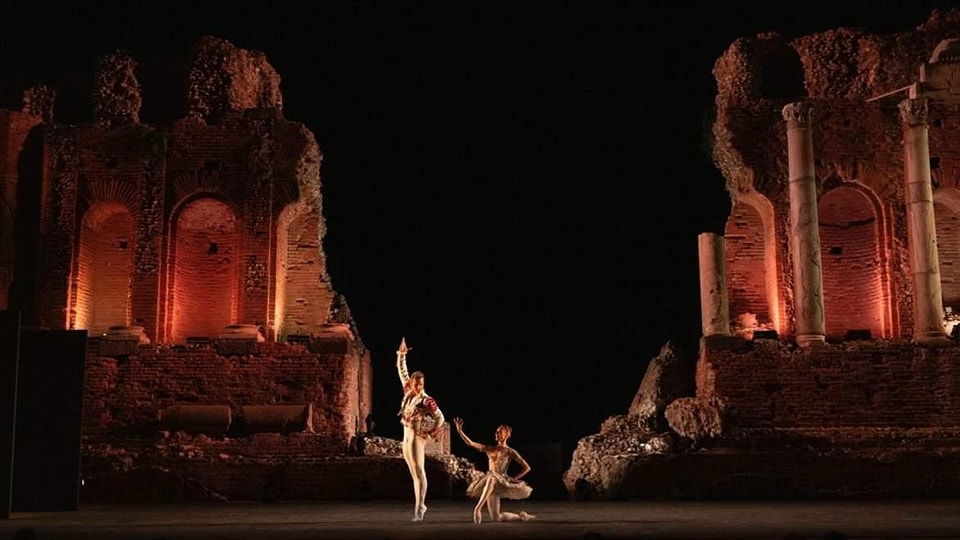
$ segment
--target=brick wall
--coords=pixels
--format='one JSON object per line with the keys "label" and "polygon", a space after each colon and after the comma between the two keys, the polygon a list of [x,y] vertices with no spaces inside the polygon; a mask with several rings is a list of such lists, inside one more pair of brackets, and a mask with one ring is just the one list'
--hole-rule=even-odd
{"label": "brick wall", "polygon": [[139,354],[123,357],[101,357],[97,340],[90,340],[87,350],[82,432],[89,437],[108,440],[122,433],[157,434],[159,412],[166,407],[181,404],[227,405],[236,417],[240,416],[240,406],[249,405],[314,404],[313,430],[324,436],[326,450],[344,452],[356,431],[357,419],[367,412],[361,409],[360,359],[345,338],[330,338],[310,345],[317,353],[299,344],[262,343],[256,344],[256,353],[237,356],[220,356],[214,348],[188,348],[157,346],[139,346]]}
{"label": "brick wall", "polygon": [[[0,205],[0,309],[5,308],[14,270],[24,289],[25,324],[88,330],[92,337],[87,352],[83,429],[87,444],[115,444],[117,449],[137,446],[125,436],[148,441],[158,433],[160,411],[172,405],[219,405],[184,415],[200,415],[200,424],[225,419],[224,405],[239,419],[243,405],[312,405],[310,444],[300,449],[308,455],[343,452],[372,409],[372,363],[343,301],[334,321],[330,310],[335,298],[321,243],[325,234],[319,172],[322,156],[313,134],[303,124],[286,120],[280,110],[279,78],[259,53],[253,58],[217,40],[202,45],[212,62],[193,67],[194,80],[188,93],[198,98],[187,117],[160,127],[138,124],[140,99],[130,60],[97,75],[98,96],[108,95],[108,102],[95,103],[97,123],[71,126],[48,123],[34,131],[41,118],[0,110],[0,187],[6,204]],[[37,261],[14,269],[11,204],[15,206],[17,182],[32,188],[30,205],[20,211],[37,231],[18,261]],[[267,342],[218,340],[226,326],[240,323],[262,327]],[[152,345],[101,335],[114,324],[142,326]],[[268,441],[242,450],[247,454],[269,456],[298,447],[288,439]],[[212,347],[188,348],[183,343],[192,336],[216,339]],[[311,336],[308,346],[276,342],[293,333]],[[132,91],[118,98],[108,91],[119,84]],[[262,83],[249,87],[249,73],[257,73]],[[30,165],[24,179],[17,179],[23,163]],[[238,88],[247,98],[235,101]]]}
{"label": "brick wall", "polygon": [[241,249],[240,242],[241,238],[236,216],[227,204],[212,198],[199,198],[186,205],[174,218],[169,263],[172,267],[173,278],[170,284],[172,313],[168,313],[172,330],[168,341],[182,343],[189,337],[201,337],[216,338],[228,325],[243,321],[239,318]]}
{"label": "brick wall", "polygon": [[733,206],[725,227],[726,257],[725,261],[730,312],[734,331],[740,330],[744,323],[742,316],[749,313],[756,317],[755,324],[749,326],[768,324],[772,322],[772,314],[768,302],[766,264],[765,230],[760,213],[748,204],[739,203]]}
{"label": "brick wall", "polygon": [[763,340],[749,343],[744,350],[725,350],[703,347],[697,367],[697,395],[704,398],[718,397],[731,407],[737,425],[747,428],[773,427],[782,428],[862,426],[913,427],[951,427],[960,425],[960,346],[954,344],[941,348],[918,347],[909,342],[865,341],[815,347],[805,352],[780,342]]}
{"label": "brick wall", "polygon": [[[151,335],[156,318],[156,264],[147,264],[153,273],[153,289],[147,286],[152,280],[143,281],[144,245],[149,245],[156,255],[156,231],[142,225],[152,214],[153,201],[141,206],[143,186],[155,180],[156,165],[154,152],[145,145],[154,132],[149,128],[139,126],[111,129],[93,126],[56,126],[48,130],[44,147],[45,158],[40,247],[40,309],[44,326],[99,330],[106,326],[125,323],[129,319],[140,321]],[[103,316],[95,316],[94,311],[101,302],[110,307]],[[98,291],[98,280],[107,274],[111,282]],[[144,307],[143,295],[148,298],[150,308]],[[112,247],[100,249],[101,242]]]}
{"label": "brick wall", "polygon": [[293,204],[281,217],[278,226],[277,274],[276,278],[277,290],[274,323],[278,339],[283,339],[288,335],[314,333],[316,328],[316,319],[311,315],[320,310],[328,310],[333,298],[333,289],[316,286],[323,280],[325,264],[318,234],[320,215],[302,204]]}
{"label": "brick wall", "polygon": [[[841,336],[849,329],[869,329],[875,337],[910,337],[913,324],[913,304],[906,222],[902,130],[895,104],[841,99],[811,99],[814,111],[813,136],[817,185],[820,196],[819,210],[825,318],[828,334]],[[732,179],[751,178],[751,196],[766,200],[773,209],[778,257],[778,295],[784,302],[786,320],[792,320],[792,265],[789,241],[789,200],[786,164],[785,124],[778,112],[788,100],[765,100],[748,107],[727,107],[720,115],[718,131],[729,130],[728,139],[741,172],[726,171]],[[744,250],[745,239],[762,237],[762,223],[741,208],[750,205],[736,204],[724,233],[734,235],[728,242],[728,284],[732,322],[757,302],[747,302],[758,297],[759,281],[743,288],[744,275],[758,266],[755,251]],[[960,114],[947,106],[932,106],[929,133],[934,185],[939,200],[960,196],[960,175],[950,171],[960,170],[960,138],[950,135],[957,130]],[[951,283],[960,282],[960,264],[952,264],[958,241],[951,236],[951,224],[960,211],[960,203],[938,205],[938,236],[944,246],[941,270],[945,291],[954,295]],[[782,333],[792,334],[793,328],[784,328]],[[946,208],[952,208],[950,215],[943,215]]]}
{"label": "brick wall", "polygon": [[938,252],[940,264],[942,294],[944,305],[952,308],[955,313],[960,313],[960,215],[953,206],[936,202],[935,207]]}
{"label": "brick wall", "polygon": [[820,199],[819,216],[824,312],[827,335],[842,338],[847,331],[853,329],[867,329],[876,337],[892,337],[886,333],[888,299],[886,295],[888,272],[882,267],[881,246],[882,240],[878,225],[880,220],[870,198],[857,188],[840,186],[826,192]]}
{"label": "brick wall", "polygon": [[74,284],[76,290],[75,299],[74,327],[87,329],[91,336],[105,333],[110,326],[130,324],[130,301],[132,270],[132,261],[134,225],[132,218],[122,205],[101,205],[110,207],[88,212],[80,233],[77,278]]}
{"label": "brick wall", "polygon": [[[227,325],[239,323],[264,327],[268,338],[321,332],[335,295],[328,276],[321,242],[324,230],[317,178],[311,176],[320,153],[310,133],[281,118],[267,114],[262,118],[231,115],[220,125],[205,125],[186,119],[162,130],[146,126],[55,126],[46,137],[41,220],[40,323],[46,326],[88,329],[95,334],[114,323],[142,325],[150,339],[165,343],[184,342],[187,336],[216,337]],[[103,264],[119,264],[92,247],[101,239],[81,233],[85,224],[106,207],[128,214],[133,221],[132,228],[117,222],[127,240],[130,273],[124,307],[116,297],[118,281],[98,290],[96,277],[104,274]],[[111,307],[101,316],[93,312],[102,302]]]}

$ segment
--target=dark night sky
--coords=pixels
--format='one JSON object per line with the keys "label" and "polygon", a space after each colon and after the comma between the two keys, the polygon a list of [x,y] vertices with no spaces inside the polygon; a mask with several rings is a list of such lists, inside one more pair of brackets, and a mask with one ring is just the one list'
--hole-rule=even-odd
{"label": "dark night sky", "polygon": [[375,367],[375,413],[381,435],[400,436],[394,414],[400,397],[393,356],[401,335],[413,348],[409,367],[426,371],[428,388],[449,416],[464,416],[469,433],[485,441],[500,421],[515,425],[514,442],[562,442],[567,460],[577,439],[596,432],[604,417],[626,412],[649,361],[669,338],[693,352],[700,333],[697,234],[721,230],[729,208],[723,180],[703,151],[703,121],[716,93],[712,64],[736,38],[775,30],[792,37],[847,25],[878,32],[908,31],[925,21],[931,9],[955,6],[955,1],[713,2],[707,7],[686,7],[693,2],[251,2],[251,8],[229,3],[76,2],[74,8],[15,0],[0,23],[0,106],[19,109],[23,86],[40,82],[58,87],[57,122],[78,123],[90,120],[89,82],[97,56],[123,47],[141,60],[145,123],[168,123],[180,113],[183,58],[196,39],[208,33],[263,52],[280,74],[286,118],[305,123],[315,134],[323,152],[323,198],[328,230],[324,245],[334,289],[346,295],[363,340],[372,351]]}

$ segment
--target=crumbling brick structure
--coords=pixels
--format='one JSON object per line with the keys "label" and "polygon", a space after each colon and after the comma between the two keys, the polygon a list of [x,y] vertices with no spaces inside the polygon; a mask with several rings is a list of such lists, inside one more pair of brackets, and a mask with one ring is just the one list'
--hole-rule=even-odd
{"label": "crumbling brick structure", "polygon": [[[347,453],[363,454],[356,444],[371,410],[372,364],[343,297],[332,286],[322,245],[325,230],[320,185],[321,152],[309,128],[283,117],[279,77],[261,52],[244,50],[216,37],[200,39],[187,63],[185,114],[166,126],[140,123],[141,91],[134,58],[123,51],[101,57],[92,96],[93,123],[65,126],[53,122],[54,90],[42,86],[27,90],[22,111],[0,110],[0,175],[5,203],[0,211],[0,309],[18,311],[25,326],[88,332],[83,399],[83,473],[88,496],[136,500],[173,489],[165,499],[290,497],[347,498],[364,495],[347,487],[364,480],[366,495],[402,492],[410,483],[401,458],[392,456],[362,476]],[[448,439],[429,448],[433,455],[449,455]]]}
{"label": "crumbling brick structure", "polygon": [[[960,11],[936,12],[913,32],[879,36],[857,29],[843,28],[789,40],[775,33],[737,39],[714,64],[717,86],[713,158],[724,177],[733,205],[722,234],[704,233],[700,239],[703,338],[695,368],[676,371],[672,348],[653,361],[629,413],[609,420],[599,435],[583,440],[565,479],[572,494],[590,497],[665,495],[712,496],[954,496],[960,464],[960,351],[953,330],[960,304],[960,79]],[[670,372],[694,374],[695,384],[686,389],[661,383]],[[657,456],[673,453],[684,456],[665,463]],[[690,448],[713,450],[685,454]]]}
{"label": "crumbling brick structure", "polygon": [[724,233],[730,320],[735,333],[750,337],[753,329],[772,329],[783,335],[843,339],[851,330],[877,338],[915,338],[919,341],[941,340],[945,308],[959,308],[957,260],[956,205],[960,144],[950,135],[956,124],[956,44],[951,40],[958,32],[954,14],[937,14],[914,34],[880,37],[845,28],[788,42],[774,34],[736,41],[716,63],[715,73],[718,83],[715,161],[725,176],[734,205]]}
{"label": "crumbling brick structure", "polygon": [[[953,369],[960,357],[948,336],[953,326],[953,309],[960,310],[957,219],[960,215],[960,142],[955,135],[960,119],[960,12],[936,13],[915,32],[883,37],[845,28],[788,41],[775,34],[737,40],[715,64],[718,85],[715,160],[725,178],[734,203],[721,240],[701,236],[701,261],[715,261],[701,266],[705,345],[698,374],[698,396],[735,401],[743,425],[767,425],[748,411],[758,394],[759,359],[711,346],[720,336],[762,337],[765,329],[800,346],[804,373],[789,373],[790,355],[778,361],[780,384],[765,413],[783,425],[958,426],[955,413],[960,403],[960,382]],[[752,366],[727,380],[725,375],[742,362]],[[864,349],[870,350],[870,369],[860,371]],[[845,381],[871,389],[837,391]],[[849,348],[842,353],[828,346],[847,342]],[[849,350],[851,340],[873,340]],[[867,404],[850,395],[866,394]]]}
{"label": "crumbling brick structure", "polygon": [[267,340],[284,341],[288,335],[313,335],[332,322],[328,313],[336,295],[330,284],[321,244],[323,233],[319,170],[322,157],[313,135],[303,125],[283,119],[278,77],[262,54],[240,50],[223,41],[208,37],[199,44],[189,66],[186,117],[164,127],[139,124],[140,95],[133,59],[120,52],[101,59],[94,96],[95,122],[86,126],[49,125],[44,134],[40,232],[38,322],[53,328],[87,329],[91,336],[105,335],[111,326],[140,326],[151,341],[181,345],[191,337],[215,339],[231,324],[255,325]]}

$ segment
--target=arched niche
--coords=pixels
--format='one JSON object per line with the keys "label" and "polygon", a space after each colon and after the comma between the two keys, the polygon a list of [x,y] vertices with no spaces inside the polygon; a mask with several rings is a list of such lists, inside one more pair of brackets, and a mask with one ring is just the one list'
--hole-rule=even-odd
{"label": "arched niche", "polygon": [[819,201],[818,209],[825,324],[826,334],[831,337],[844,338],[849,331],[869,330],[872,337],[891,337],[889,272],[887,268],[887,255],[884,248],[884,227],[879,203],[870,191],[858,184],[846,183],[824,192]]}
{"label": "arched niche", "polygon": [[90,207],[84,214],[80,226],[78,257],[76,263],[76,278],[73,283],[74,290],[71,296],[73,319],[71,327],[75,329],[86,329],[91,336],[103,334],[112,326],[127,326],[130,320],[133,252],[136,244],[134,221],[127,207],[118,202],[99,202]]}
{"label": "arched niche", "polygon": [[324,284],[325,264],[320,243],[320,214],[318,210],[298,201],[285,207],[278,220],[277,234],[276,287],[274,314],[275,333],[279,341],[285,340],[288,335],[309,335],[315,332],[320,325],[326,322],[332,299],[332,291]]}
{"label": "arched niche", "polygon": [[945,311],[948,306],[954,315],[960,314],[960,190],[953,188],[939,188],[934,194],[935,221],[942,294]]}
{"label": "arched niche", "polygon": [[763,99],[786,99],[791,100],[803,98],[807,93],[805,84],[804,67],[797,52],[785,43],[770,41],[776,44],[765,51],[758,62],[759,72],[759,97]]}
{"label": "arched niche", "polygon": [[170,278],[167,300],[171,309],[167,310],[170,326],[170,341],[180,343],[191,337],[216,338],[226,326],[236,323],[240,299],[240,262],[242,246],[240,226],[235,210],[222,200],[208,195],[184,202],[174,214],[170,230]]}
{"label": "arched niche", "polygon": [[750,335],[755,329],[773,329],[783,334],[777,282],[777,256],[773,206],[766,197],[756,192],[738,194],[724,228],[726,258],[725,263],[731,329],[734,333]]}

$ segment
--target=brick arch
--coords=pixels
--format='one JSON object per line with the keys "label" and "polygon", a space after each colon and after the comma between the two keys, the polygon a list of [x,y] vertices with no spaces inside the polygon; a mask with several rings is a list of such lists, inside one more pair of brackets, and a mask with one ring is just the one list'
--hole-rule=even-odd
{"label": "brick arch", "polygon": [[777,254],[773,207],[767,198],[755,191],[739,194],[734,203],[724,229],[726,249],[726,274],[731,326],[735,333],[750,333],[755,328],[771,328],[784,333],[777,283]]}
{"label": "brick arch", "polygon": [[201,170],[185,172],[175,176],[170,184],[176,200],[185,201],[208,195],[219,197],[231,201],[241,201],[245,199],[246,186],[250,179],[241,176],[233,175],[223,175],[220,170],[219,161],[211,160],[207,167]]}
{"label": "brick arch", "polygon": [[279,341],[292,334],[311,334],[326,322],[333,296],[332,288],[323,285],[326,280],[325,263],[320,243],[321,216],[316,208],[302,202],[296,202],[286,206],[280,214],[277,227],[275,271],[276,278],[275,285],[274,320],[275,335]]}
{"label": "brick arch", "polygon": [[945,307],[951,307],[954,313],[960,313],[960,189],[951,187],[935,190],[934,197],[935,220],[943,302]]}
{"label": "brick arch", "polygon": [[213,194],[197,194],[178,203],[171,215],[169,228],[165,307],[165,342],[183,343],[188,337],[202,337],[215,338],[229,325],[237,322],[241,299],[240,276],[242,253],[242,229],[236,208],[223,198]]}
{"label": "brick arch", "polygon": [[876,197],[866,188],[859,184],[846,182],[824,192],[818,204],[824,305],[827,336],[841,338],[850,330],[870,330],[872,337],[891,337],[893,333],[890,299],[890,276],[888,268],[888,255],[885,246],[886,230],[882,209]]}
{"label": "brick arch", "polygon": [[133,216],[138,209],[139,189],[135,182],[124,182],[111,179],[98,179],[89,181],[85,184],[84,195],[84,199],[88,205],[92,206],[99,203],[105,203],[114,202],[122,204],[127,207]]}
{"label": "brick arch", "polygon": [[103,334],[113,325],[129,325],[131,305],[131,285],[133,265],[133,254],[136,244],[134,218],[128,206],[118,201],[95,202],[84,212],[78,237],[78,252],[71,287],[69,329],[86,329],[91,336]]}

